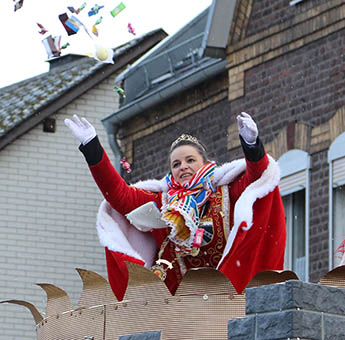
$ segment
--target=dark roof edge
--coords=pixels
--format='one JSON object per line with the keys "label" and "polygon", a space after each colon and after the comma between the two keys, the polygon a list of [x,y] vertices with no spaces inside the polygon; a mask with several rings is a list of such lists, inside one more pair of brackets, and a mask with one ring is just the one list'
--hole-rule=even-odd
{"label": "dark roof edge", "polygon": [[167,34],[164,30],[160,29],[146,39],[145,38],[137,45],[135,45],[127,50],[122,54],[118,55],[114,64],[106,64],[101,68],[97,69],[97,73],[93,74],[84,81],[76,85],[71,89],[60,96],[55,100],[45,106],[40,108],[21,123],[15,126],[0,138],[0,150],[31,129],[55,112],[67,105],[76,98],[122,68],[150,49],[167,36]]}
{"label": "dark roof edge", "polygon": [[175,95],[180,92],[198,84],[205,80],[218,74],[226,70],[226,60],[218,59],[210,59],[210,61],[205,65],[186,73],[180,78],[170,83],[165,84],[163,87],[159,87],[156,91],[148,93],[147,95],[127,104],[115,112],[102,119],[102,121],[108,133],[113,133],[113,126],[121,123],[133,117],[141,111],[158,104],[163,101]]}
{"label": "dark roof edge", "polygon": [[232,23],[236,6],[237,1],[219,0],[213,0],[211,5],[208,19],[205,30],[206,34],[202,44],[202,51],[204,56],[215,58],[224,58],[226,55],[226,50],[230,33]]}

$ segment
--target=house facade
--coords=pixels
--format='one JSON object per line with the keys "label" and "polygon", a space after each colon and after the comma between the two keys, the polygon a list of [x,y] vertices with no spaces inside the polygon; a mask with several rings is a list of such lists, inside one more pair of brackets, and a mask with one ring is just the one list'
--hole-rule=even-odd
{"label": "house facade", "polygon": [[[75,268],[91,268],[106,277],[104,248],[99,244],[95,224],[98,207],[102,200],[101,194],[93,181],[82,155],[78,149],[78,143],[64,124],[64,119],[69,118],[74,114],[85,117],[96,127],[99,137],[107,151],[111,155],[107,134],[100,120],[119,106],[120,96],[114,89],[115,77],[144,53],[168,35],[163,30],[156,30],[114,49],[114,64],[103,64],[85,56],[68,55],[50,60],[50,71],[36,77],[0,89],[0,228],[1,232],[0,243],[0,300],[24,300],[36,305],[40,312],[45,313],[46,293],[37,283],[57,284],[68,292],[75,308],[80,297],[82,281]],[[36,339],[32,316],[24,309],[14,305],[5,303],[0,305],[0,321],[1,327],[0,340],[31,340]]]}

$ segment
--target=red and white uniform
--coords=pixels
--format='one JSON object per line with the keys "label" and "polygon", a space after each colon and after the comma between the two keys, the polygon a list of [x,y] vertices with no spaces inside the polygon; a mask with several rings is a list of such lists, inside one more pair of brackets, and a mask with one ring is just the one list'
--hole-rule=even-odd
{"label": "red and white uniform", "polygon": [[[216,268],[226,275],[240,294],[256,273],[265,270],[283,270],[286,233],[284,212],[278,186],[280,175],[277,163],[262,150],[258,160],[238,160],[226,164],[216,169],[214,179],[217,189],[210,197],[208,207],[201,218],[201,223],[208,226],[208,237],[203,243],[197,256],[185,256],[176,260],[175,245],[169,240],[161,258],[173,263],[173,269],[168,269],[165,283],[173,295],[187,269],[205,267]],[[153,230],[145,233],[139,231],[128,222],[124,216],[136,208],[150,201],[154,201],[159,208],[165,203],[167,187],[164,180],[151,180],[140,182],[130,187],[116,171],[102,148],[102,155],[95,161],[90,161],[98,148],[98,154],[101,147],[97,140],[81,148],[89,164],[90,170],[105,199],[99,210],[97,226],[101,244],[105,246],[109,282],[118,299],[122,301],[128,282],[128,272],[124,261],[134,262],[150,268],[157,258],[158,250],[170,232],[170,228]],[[249,152],[244,148],[246,156]]]}

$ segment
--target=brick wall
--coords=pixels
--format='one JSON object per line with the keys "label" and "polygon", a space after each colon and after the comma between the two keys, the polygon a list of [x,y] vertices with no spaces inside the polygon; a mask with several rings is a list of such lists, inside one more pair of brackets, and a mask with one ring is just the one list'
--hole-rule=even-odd
{"label": "brick wall", "polygon": [[[74,306],[76,306],[82,289],[81,279],[75,269],[76,267],[92,270],[106,277],[104,250],[99,244],[95,227],[97,210],[102,198],[90,174],[84,158],[78,149],[79,144],[64,125],[63,120],[75,113],[88,119],[95,127],[111,159],[113,155],[109,148],[106,134],[100,119],[114,111],[118,106],[118,95],[112,90],[114,81],[113,76],[80,97],[51,117],[56,119],[56,133],[44,133],[41,124],[31,130],[0,151],[0,300],[16,299],[31,302],[44,314],[45,309],[46,293],[34,283],[51,283],[65,290],[69,295]],[[29,311],[23,307],[1,303],[0,310],[1,340],[31,340],[36,339],[34,321]]]}
{"label": "brick wall", "polygon": [[[181,133],[189,133],[199,138],[208,146],[210,157],[213,159],[217,157],[217,160],[221,162],[225,159],[227,124],[225,122],[229,121],[230,117],[224,117],[218,113],[224,108],[221,102],[197,113],[189,116],[173,124],[169,125],[163,129],[140,139],[134,143],[134,166],[137,170],[138,177],[134,179],[138,179],[142,176],[150,178],[162,177],[168,170],[168,151],[171,144]],[[217,153],[217,148],[223,151]],[[142,168],[142,163],[145,166]],[[139,170],[137,165],[140,166]]]}
{"label": "brick wall", "polygon": [[231,105],[232,110],[236,112],[245,109],[253,114],[259,125],[261,134],[266,142],[271,140],[290,122],[297,121],[314,127],[327,121],[335,114],[337,110],[345,105],[343,79],[335,75],[344,72],[344,62],[345,30],[342,30],[273,60],[263,63],[256,67],[252,68],[245,73],[245,96],[233,101]]}
{"label": "brick wall", "polygon": [[329,235],[328,226],[328,221],[329,215],[328,210],[329,190],[328,192],[329,171],[327,159],[327,151],[323,149],[323,151],[313,154],[311,158],[310,197],[310,233],[309,242],[310,246],[309,250],[310,258],[310,279],[313,283],[320,279],[320,277],[327,273],[329,269],[329,265],[328,261],[329,253],[328,239]]}
{"label": "brick wall", "polygon": [[253,35],[268,29],[274,26],[282,23],[286,23],[292,20],[295,15],[302,13],[318,5],[324,3],[324,0],[304,0],[302,4],[302,2],[293,6],[289,5],[291,0],[262,0],[258,1],[252,0],[252,10],[247,31],[247,36]]}

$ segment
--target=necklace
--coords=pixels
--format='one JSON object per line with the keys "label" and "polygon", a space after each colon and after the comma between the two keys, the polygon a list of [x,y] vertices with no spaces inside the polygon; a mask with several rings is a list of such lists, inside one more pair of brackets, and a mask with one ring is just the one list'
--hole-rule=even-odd
{"label": "necklace", "polygon": [[[174,263],[177,259],[177,257],[174,258],[172,262],[170,262],[164,259],[161,259],[163,253],[165,249],[165,248],[169,241],[168,236],[167,236],[163,242],[160,248],[158,255],[158,259],[156,260],[156,264],[151,267],[151,271],[158,277],[163,281],[166,279],[168,269],[172,269]],[[167,267],[165,269],[163,265],[164,263]]]}
{"label": "necklace", "polygon": [[[205,230],[202,228],[198,228],[194,238],[193,245],[192,249],[187,252],[178,250],[177,252],[175,248],[176,257],[171,261],[166,260],[161,258],[166,247],[169,241],[168,235],[161,245],[158,255],[158,259],[154,262],[157,263],[151,267],[151,271],[158,277],[163,281],[166,279],[168,269],[172,269],[174,264],[178,258],[184,257],[190,255],[194,257],[199,254],[203,236]],[[200,217],[202,217],[207,210],[209,202],[207,201],[202,207]]]}
{"label": "necklace", "polygon": [[[158,259],[156,260],[156,264],[151,267],[151,271],[158,277],[163,281],[166,279],[168,269],[172,269],[174,264],[178,258],[184,257],[190,255],[194,257],[198,255],[200,251],[200,248],[204,231],[202,228],[198,228],[194,238],[192,250],[188,251],[179,251],[177,252],[175,248],[176,257],[171,261],[166,260],[161,258],[166,247],[169,241],[168,235],[161,245],[158,255]],[[166,267],[162,266],[165,265]]]}

